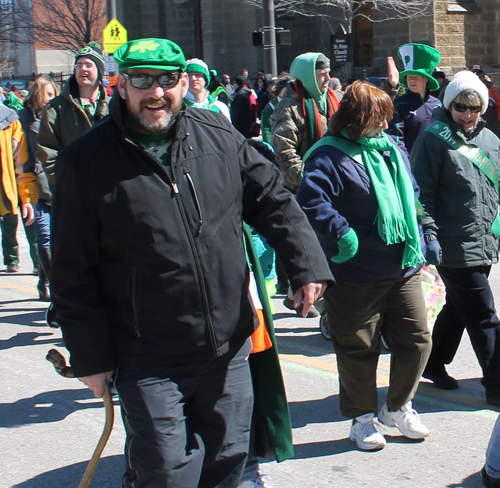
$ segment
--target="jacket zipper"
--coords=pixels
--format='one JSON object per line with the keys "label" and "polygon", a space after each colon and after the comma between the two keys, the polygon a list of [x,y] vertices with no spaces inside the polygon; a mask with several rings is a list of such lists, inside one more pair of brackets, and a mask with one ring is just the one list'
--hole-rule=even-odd
{"label": "jacket zipper", "polygon": [[137,273],[136,268],[132,268],[132,304],[133,312],[134,326],[134,330],[138,338],[142,337],[141,336],[138,326],[139,320],[138,322],[137,311],[136,297],[137,295]]}
{"label": "jacket zipper", "polygon": [[203,217],[200,203],[197,194],[193,179],[192,178],[189,172],[185,172],[185,175],[190,185],[192,191],[195,204],[199,216],[198,227],[197,235],[201,234],[202,233],[203,221]]}
{"label": "jacket zipper", "polygon": [[[188,221],[180,195],[178,187],[175,181],[168,173],[161,163],[153,156],[131,140],[129,139],[124,139],[152,160],[161,170],[166,176],[170,182],[176,201],[178,205],[185,229],[190,245],[192,253],[194,258],[198,276],[198,280],[202,297],[205,317],[207,322],[211,343],[215,357],[217,357],[217,347],[214,328],[209,312],[209,304],[207,291],[203,279],[203,272],[192,234],[190,230]],[[173,148],[172,146],[172,154],[174,154]],[[173,173],[173,166],[172,168],[172,175]]]}

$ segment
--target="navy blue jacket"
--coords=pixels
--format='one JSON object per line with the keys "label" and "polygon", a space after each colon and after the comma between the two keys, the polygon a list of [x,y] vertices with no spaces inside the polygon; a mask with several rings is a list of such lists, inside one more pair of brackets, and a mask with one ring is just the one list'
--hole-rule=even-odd
{"label": "navy blue jacket", "polygon": [[[342,151],[331,146],[322,146],[313,152],[307,163],[303,179],[297,194],[297,201],[304,211],[317,235],[335,278],[339,280],[354,281],[378,281],[386,279],[396,279],[411,276],[421,268],[402,269],[401,265],[405,243],[388,245],[380,238],[376,222],[378,202],[365,166],[356,162]],[[359,249],[354,257],[343,263],[334,263],[330,258],[338,254],[337,241],[348,232],[351,227],[356,233],[359,240]],[[418,197],[419,189],[412,175],[408,158],[403,152],[403,157]],[[423,252],[425,252],[422,229],[419,225]],[[389,152],[384,152],[385,156],[389,157]]]}
{"label": "navy blue jacket", "polygon": [[430,95],[428,90],[423,100],[420,95],[409,90],[404,94],[394,100],[395,112],[394,116],[386,132],[395,138],[399,146],[409,154],[417,137],[430,125],[434,108],[441,106],[440,100]]}

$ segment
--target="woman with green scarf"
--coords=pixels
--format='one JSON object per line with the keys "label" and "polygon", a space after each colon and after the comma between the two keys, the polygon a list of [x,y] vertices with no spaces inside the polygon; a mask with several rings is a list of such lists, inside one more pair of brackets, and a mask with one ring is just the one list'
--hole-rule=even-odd
{"label": "woman with green scarf", "polygon": [[[382,449],[387,443],[379,428],[379,422],[399,429],[403,435],[413,439],[424,439],[429,433],[412,406],[412,400],[430,352],[430,336],[427,326],[426,308],[421,285],[420,269],[425,261],[423,234],[418,219],[417,187],[407,157],[401,153],[394,140],[384,133],[393,114],[393,104],[385,92],[371,84],[358,81],[349,87],[338,111],[329,122],[329,132],[305,155],[304,176],[297,195],[297,200],[315,230],[336,280],[336,285],[325,292],[325,299],[329,330],[337,357],[340,385],[340,405],[342,414],[353,420],[349,438],[362,450]],[[386,400],[379,412],[376,379],[376,370],[381,348],[381,335],[391,350],[390,384]]]}

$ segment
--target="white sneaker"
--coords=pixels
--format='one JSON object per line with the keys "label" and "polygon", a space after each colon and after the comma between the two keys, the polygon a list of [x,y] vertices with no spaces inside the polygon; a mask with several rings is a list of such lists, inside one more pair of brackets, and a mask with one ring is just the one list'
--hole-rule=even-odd
{"label": "white sneaker", "polygon": [[374,413],[368,413],[354,418],[349,437],[352,442],[355,442],[358,448],[364,450],[375,450],[383,448],[386,444],[386,441],[383,435],[378,431],[378,424],[374,419]]}
{"label": "white sneaker", "polygon": [[413,439],[423,439],[429,435],[430,433],[429,429],[424,425],[422,423],[417,412],[412,407],[412,402],[408,401],[399,411],[395,412],[389,411],[387,405],[385,404],[380,411],[378,417],[380,422],[387,426],[396,426],[404,436]]}
{"label": "white sneaker", "polygon": [[238,485],[238,488],[274,488],[269,482],[264,479],[265,478],[271,478],[266,475],[260,474],[259,472],[259,475],[255,478],[251,480],[248,480],[243,482]]}

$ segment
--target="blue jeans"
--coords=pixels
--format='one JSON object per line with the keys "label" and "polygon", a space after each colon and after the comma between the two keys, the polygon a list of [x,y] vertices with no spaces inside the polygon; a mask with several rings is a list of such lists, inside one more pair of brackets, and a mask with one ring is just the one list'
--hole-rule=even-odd
{"label": "blue jeans", "polygon": [[39,200],[36,209],[36,218],[34,224],[36,231],[37,235],[38,247],[39,249],[50,248],[50,213],[51,207],[43,200]]}
{"label": "blue jeans", "polygon": [[486,456],[486,463],[485,468],[488,475],[492,477],[500,480],[500,414],[495,424],[488,446]]}

